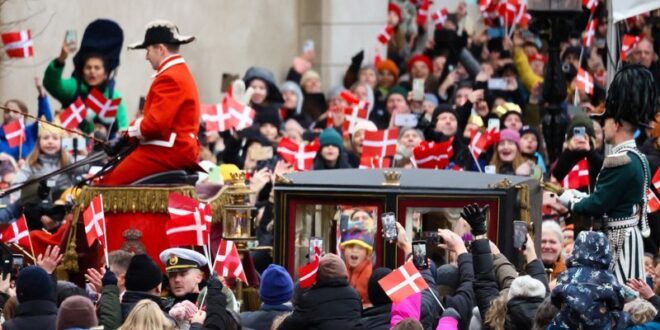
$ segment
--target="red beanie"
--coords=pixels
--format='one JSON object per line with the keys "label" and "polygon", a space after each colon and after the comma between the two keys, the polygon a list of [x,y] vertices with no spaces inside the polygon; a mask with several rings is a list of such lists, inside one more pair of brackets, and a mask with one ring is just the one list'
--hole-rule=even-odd
{"label": "red beanie", "polygon": [[397,4],[390,2],[388,6],[388,13],[392,11],[396,13],[399,18],[400,21],[402,16],[402,15],[400,7]]}
{"label": "red beanie", "polygon": [[411,69],[414,63],[420,61],[426,64],[432,74],[433,70],[433,66],[431,60],[426,56],[422,54],[418,54],[413,56],[412,56],[408,62],[407,67],[409,74],[411,71]]}

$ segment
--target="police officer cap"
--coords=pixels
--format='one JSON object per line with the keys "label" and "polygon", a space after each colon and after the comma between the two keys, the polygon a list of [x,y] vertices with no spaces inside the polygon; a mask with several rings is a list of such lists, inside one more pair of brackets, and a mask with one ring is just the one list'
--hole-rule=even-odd
{"label": "police officer cap", "polygon": [[175,272],[198,268],[207,264],[205,256],[200,253],[193,250],[182,248],[169,248],[160,253],[160,261],[164,264],[167,272]]}

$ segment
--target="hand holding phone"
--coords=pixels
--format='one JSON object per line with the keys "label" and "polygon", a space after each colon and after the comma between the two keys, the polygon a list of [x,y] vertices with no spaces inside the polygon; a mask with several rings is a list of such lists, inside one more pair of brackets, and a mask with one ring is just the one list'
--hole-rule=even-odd
{"label": "hand holding phone", "polygon": [[414,79],[413,81],[412,96],[412,100],[420,102],[424,100],[424,79]]}
{"label": "hand holding phone", "polygon": [[387,241],[391,243],[397,240],[398,234],[395,217],[393,212],[390,212],[381,214],[383,236]]}
{"label": "hand holding phone", "polygon": [[525,242],[527,237],[527,224],[523,221],[515,220],[514,223],[514,228],[513,247],[516,249],[521,250],[525,246]]}
{"label": "hand holding phone", "polygon": [[417,240],[412,242],[413,256],[413,263],[417,269],[421,270],[426,269],[429,267],[427,256],[426,243],[428,243],[424,240]]}
{"label": "hand holding phone", "polygon": [[66,31],[65,38],[65,43],[70,53],[71,52],[75,52],[77,49],[77,34],[76,30],[71,29]]}

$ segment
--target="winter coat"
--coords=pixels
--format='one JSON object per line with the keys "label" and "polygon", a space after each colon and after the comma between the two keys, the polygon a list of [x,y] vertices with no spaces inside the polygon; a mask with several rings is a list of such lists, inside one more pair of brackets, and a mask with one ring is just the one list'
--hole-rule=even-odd
{"label": "winter coat", "polygon": [[363,310],[362,317],[359,322],[354,329],[357,330],[389,330],[390,328],[391,312],[392,304],[384,304],[386,305],[376,306]]}
{"label": "winter coat", "polygon": [[475,302],[481,314],[481,319],[485,321],[485,316],[490,306],[491,301],[496,298],[500,294],[495,276],[493,259],[491,253],[489,241],[485,239],[473,241],[471,245],[475,277],[474,285],[474,292]]}
{"label": "winter coat", "polygon": [[274,319],[280,315],[293,311],[291,307],[286,305],[271,305],[263,304],[259,310],[250,312],[242,312],[240,315],[242,325],[246,328],[257,330],[269,330],[272,324]]}
{"label": "winter coat", "polygon": [[581,326],[596,329],[624,329],[629,318],[627,313],[622,312],[624,301],[624,288],[618,283],[614,274],[608,269],[612,258],[607,236],[600,232],[590,232],[582,231],[575,242],[573,254],[567,263],[568,269],[560,275],[556,288],[552,291],[551,302],[561,310],[552,321],[551,325],[558,328],[576,328]]}
{"label": "winter coat", "polygon": [[28,330],[32,329],[47,330],[51,329],[55,330],[56,321],[58,312],[57,307],[54,301],[46,300],[34,300],[21,303],[17,306],[13,318],[4,322],[2,325],[2,329],[9,330]]}
{"label": "winter coat", "polygon": [[[44,74],[43,84],[47,91],[62,104],[63,108],[67,107],[76,100],[77,96],[82,96],[84,100],[90,92],[90,87],[84,82],[79,82],[75,77],[67,78],[63,78],[64,65],[59,63],[57,60],[53,60],[48,66]],[[122,100],[117,110],[116,119],[119,130],[127,130],[129,122],[124,101]],[[111,88],[104,88],[103,93],[103,97],[115,99],[121,98],[121,94],[116,89],[112,88],[112,94],[110,96]],[[92,111],[87,111],[87,119],[93,119],[96,114]]]}
{"label": "winter coat", "polygon": [[422,291],[421,304],[420,322],[425,330],[434,330],[442,313],[440,307],[434,297],[434,296],[440,298],[440,296],[436,286],[435,278],[434,277],[429,269],[424,269],[420,273],[429,286],[429,289]]}
{"label": "winter coat", "polygon": [[[22,146],[10,147],[7,140],[4,130],[0,130],[0,153],[6,153],[10,155],[15,159],[24,158],[31,153],[38,142],[39,123],[35,121],[35,122],[24,126],[24,141]],[[48,100],[47,96],[38,98],[38,118],[42,117],[49,122],[53,120],[52,112]]]}
{"label": "winter coat", "polygon": [[[141,300],[146,299],[150,300],[156,303],[160,308],[165,316],[169,319],[171,319],[169,315],[165,311],[163,307],[163,302],[161,298],[152,294],[146,292],[132,291],[125,291],[125,292],[121,300],[122,323],[124,322],[137,303]],[[114,306],[108,305],[111,308],[115,308]],[[110,302],[107,303],[110,304]]]}
{"label": "winter coat", "polygon": [[103,326],[106,329],[116,329],[121,326],[122,322],[123,322],[121,306],[119,300],[119,290],[117,285],[105,285],[102,289],[102,293],[98,305],[99,324]]}
{"label": "winter coat", "polygon": [[444,297],[444,305],[445,309],[449,308],[453,308],[461,315],[460,328],[463,329],[468,329],[474,304],[474,296],[473,283],[475,279],[472,256],[468,253],[464,253],[458,256],[459,280],[459,286],[455,290],[453,295]]}
{"label": "winter coat", "polygon": [[532,328],[537,310],[540,305],[544,300],[544,298],[538,297],[515,297],[507,302],[507,312],[505,322],[505,329],[518,330],[528,330]]}
{"label": "winter coat", "polygon": [[348,275],[349,279],[349,285],[355,289],[361,297],[363,304],[369,304],[368,289],[368,282],[373,270],[372,267],[371,258],[366,258],[359,266],[352,270],[347,266]]}
{"label": "winter coat", "polygon": [[241,325],[240,316],[236,314],[233,310],[227,308],[228,304],[227,296],[223,292],[224,287],[217,276],[213,276],[207,283],[207,300],[206,307],[207,315],[202,329],[217,330],[226,330],[241,329]]}
{"label": "winter coat", "polygon": [[347,279],[344,278],[318,282],[306,292],[302,296],[295,307],[293,313],[285,319],[278,329],[282,330],[289,329],[314,329],[343,330],[352,329],[355,324],[360,320],[362,311],[362,303],[359,295],[354,289],[349,286]]}

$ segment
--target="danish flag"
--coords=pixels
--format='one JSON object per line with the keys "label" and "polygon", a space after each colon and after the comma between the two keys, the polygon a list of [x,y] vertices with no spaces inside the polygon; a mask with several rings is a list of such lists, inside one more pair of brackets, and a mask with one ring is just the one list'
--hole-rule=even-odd
{"label": "danish flag", "polygon": [[227,94],[223,102],[223,107],[228,114],[232,117],[232,128],[240,131],[248,127],[252,126],[253,122],[256,112],[251,107],[243,105]]}
{"label": "danish flag", "polygon": [[222,103],[211,105],[201,104],[201,119],[205,122],[206,126],[206,130],[207,134],[211,132],[223,132],[228,130],[232,128],[233,121],[233,117],[224,111]]}
{"label": "danish flag", "polygon": [[16,147],[24,143],[25,139],[24,126],[23,120],[19,119],[13,121],[8,124],[3,126],[3,130],[5,135],[5,137],[8,143],[9,147]]}
{"label": "danish flag", "polygon": [[431,15],[431,17],[432,21],[435,26],[436,29],[441,29],[444,25],[448,18],[448,12],[446,8],[443,8],[439,9]]}
{"label": "danish flag", "polygon": [[358,96],[347,90],[343,90],[340,94],[340,97],[344,100],[350,105],[358,104],[359,100]]}
{"label": "danish flag", "polygon": [[93,88],[85,101],[85,104],[89,110],[90,109],[96,113],[101,119],[115,119],[118,108],[121,102],[121,98],[117,98],[109,100],[105,98],[101,92],[97,89]]}
{"label": "danish flag", "polygon": [[379,284],[394,303],[400,302],[404,300],[412,294],[419,293],[427,289],[428,285],[414,265],[412,261],[408,261],[402,266],[398,268],[388,275],[378,281]]}
{"label": "danish flag", "polygon": [[390,168],[391,166],[391,158],[389,157],[372,156],[370,157],[362,155],[360,162],[359,169],[369,169]]}
{"label": "danish flag", "polygon": [[220,276],[231,278],[236,278],[248,285],[248,282],[241,261],[238,251],[233,241],[221,239],[221,241],[215,258],[213,270]]}
{"label": "danish flag", "polygon": [[359,101],[359,102],[351,106],[344,108],[345,120],[345,126],[344,130],[353,135],[356,126],[359,121],[367,120],[368,116],[368,102],[364,101]]}
{"label": "danish flag", "polygon": [[480,0],[479,3],[480,10],[484,19],[484,24],[487,26],[494,26],[494,20],[499,16],[497,11],[498,5],[496,0]]}
{"label": "danish flag", "polygon": [[592,46],[598,23],[598,20],[594,18],[594,19],[590,20],[587,26],[585,34],[583,38],[583,46],[586,47],[590,47]]}
{"label": "danish flag", "polygon": [[59,119],[63,127],[70,129],[75,129],[86,117],[86,107],[82,100],[78,97],[72,104],[59,115]]}
{"label": "danish flag", "polygon": [[25,58],[34,56],[33,43],[30,29],[22,31],[2,33],[1,36],[5,51],[10,58]]}
{"label": "danish flag", "polygon": [[417,25],[420,26],[425,26],[427,21],[428,16],[428,12],[430,5],[430,0],[423,0],[423,1],[420,7],[418,8],[417,13]]}
{"label": "danish flag", "polygon": [[500,16],[505,22],[506,26],[513,26],[516,22],[518,15],[519,17],[520,6],[517,0],[506,0],[498,4],[497,10]]}
{"label": "danish flag", "polygon": [[310,287],[315,283],[318,270],[320,262],[320,258],[321,254],[319,247],[315,247],[315,254],[311,257],[311,261],[307,264],[300,267],[298,271],[299,277],[299,283],[301,288],[306,288]]}
{"label": "danish flag", "polygon": [[581,68],[579,68],[577,77],[576,86],[578,89],[590,95],[593,93],[594,89],[594,84],[593,77],[585,70]]}
{"label": "danish flag", "polygon": [[649,188],[648,190],[647,188],[647,212],[649,213],[653,213],[659,210],[660,210],[660,200],[653,191]]}
{"label": "danish flag", "polygon": [[308,144],[298,144],[287,138],[282,138],[278,144],[277,153],[288,163],[294,166],[294,170],[299,171],[306,171],[311,170],[314,159],[320,148],[320,143],[317,139]]}
{"label": "danish flag", "polygon": [[1,242],[17,244],[22,247],[31,248],[31,242],[29,236],[29,232],[25,217],[23,214],[18,220],[14,222],[8,227],[5,230],[0,236]]}
{"label": "danish flag", "polygon": [[209,230],[211,219],[210,206],[198,203],[196,200],[176,193],[170,193],[168,201],[168,210],[171,219],[167,221],[165,226],[170,246],[181,246],[185,245],[204,246],[208,245]]}
{"label": "danish flag", "polygon": [[100,238],[105,235],[105,220],[103,206],[103,202],[102,195],[99,195],[92,200],[88,208],[84,211],[83,216],[85,228],[85,232],[87,240],[88,246],[91,247],[95,240],[99,239],[99,244],[102,245],[104,244]]}
{"label": "danish flag", "polygon": [[633,51],[637,46],[637,45],[640,40],[641,39],[637,36],[627,34],[623,36],[622,47],[620,54],[621,61],[625,61],[627,58]]}
{"label": "danish flag", "polygon": [[485,12],[486,12],[493,9],[493,7],[495,7],[497,1],[489,0],[479,0],[479,5],[480,11]]}
{"label": "danish flag", "polygon": [[593,13],[594,13],[599,3],[599,0],[582,0],[582,3],[584,7],[585,7]]}
{"label": "danish flag", "polygon": [[562,182],[563,187],[569,189],[578,189],[584,187],[589,187],[590,182],[589,171],[589,165],[586,157],[578,162],[564,178]]}
{"label": "danish flag", "polygon": [[379,34],[377,38],[380,43],[384,45],[386,45],[389,41],[394,33],[394,27],[390,25],[387,25],[383,31]]}
{"label": "danish flag", "polygon": [[381,159],[389,156],[393,156],[396,154],[397,140],[399,133],[399,128],[393,128],[393,129],[374,131],[366,131],[364,134],[362,157],[370,157],[377,156],[381,158]]}
{"label": "danish flag", "polygon": [[493,145],[499,141],[499,132],[495,130],[490,131],[485,133],[475,130],[472,135],[469,146],[470,151],[472,152],[474,158],[478,159],[480,155]]}
{"label": "danish flag", "polygon": [[414,166],[418,168],[445,169],[449,165],[449,161],[453,155],[453,147],[452,149],[453,138],[447,141],[438,143],[433,142],[423,141],[418,146],[413,149],[413,154],[412,161]]}
{"label": "danish flag", "polygon": [[652,185],[657,189],[655,190],[660,191],[660,166],[656,171],[652,179]]}

